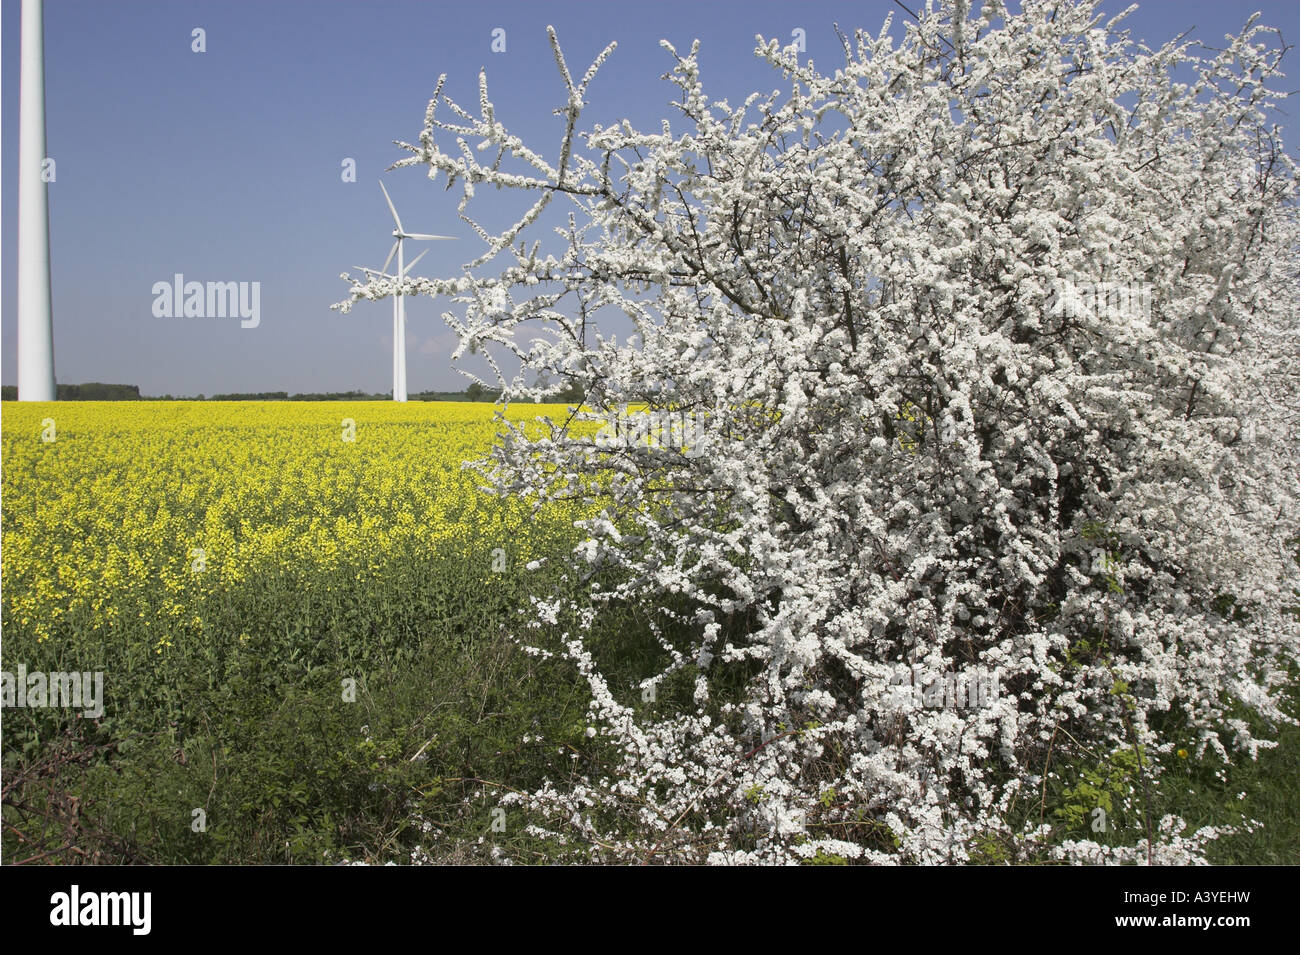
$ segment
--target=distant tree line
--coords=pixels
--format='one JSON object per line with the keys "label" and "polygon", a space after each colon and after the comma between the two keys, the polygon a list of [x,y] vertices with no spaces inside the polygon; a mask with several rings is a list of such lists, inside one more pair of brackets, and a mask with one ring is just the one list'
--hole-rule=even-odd
{"label": "distant tree line", "polygon": [[[290,393],[283,391],[276,392],[215,394],[210,396],[199,395],[196,400],[223,401],[384,401],[392,399],[391,392],[381,393],[367,393],[359,391],[324,393]],[[437,391],[427,391],[409,394],[408,401],[495,401],[499,396],[499,391],[485,389],[475,383],[463,392]]]}
{"label": "distant tree line", "polygon": [[[158,396],[142,396],[137,385],[93,383],[57,385],[57,400],[111,401],[116,400],[153,401],[191,400],[224,401],[382,401],[391,399],[391,393],[367,393],[360,391],[322,393],[289,393],[285,391],[250,393],[225,393],[208,396],[201,394],[194,397],[166,395]],[[408,395],[410,401],[447,401],[496,402],[501,392],[474,381],[464,392],[425,391]],[[554,401],[573,403],[582,401],[586,391],[579,385],[570,385],[555,396]],[[17,385],[2,385],[0,389],[0,400],[17,401]]]}
{"label": "distant tree line", "polygon": [[[58,384],[56,394],[57,400],[91,400],[100,401],[123,400],[143,400],[138,387],[133,385],[93,382],[81,384]],[[0,389],[0,399],[7,401],[17,400],[17,385],[2,385]]]}
{"label": "distant tree line", "polygon": [[[314,393],[290,393],[283,391],[248,393],[225,393],[208,396],[201,394],[194,397],[166,395],[156,396],[142,396],[137,385],[94,383],[57,385],[57,399],[61,401],[69,400],[100,401],[127,400],[142,401],[200,400],[215,401],[382,401],[391,399],[391,393],[367,393],[357,390],[346,392]],[[410,394],[409,401],[452,401],[495,402],[500,396],[500,390],[486,388],[475,381],[464,391],[426,391]],[[17,401],[17,385],[2,385],[0,389],[0,400]]]}

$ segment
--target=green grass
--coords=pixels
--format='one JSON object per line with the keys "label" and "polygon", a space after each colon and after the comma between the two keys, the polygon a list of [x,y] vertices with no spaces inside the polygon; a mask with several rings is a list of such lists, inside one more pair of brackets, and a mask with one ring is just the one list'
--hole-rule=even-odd
{"label": "green grass", "polygon": [[1193,825],[1235,821],[1241,817],[1257,820],[1263,825],[1255,830],[1225,837],[1209,845],[1208,856],[1213,863],[1227,865],[1300,865],[1300,814],[1297,796],[1300,791],[1300,728],[1289,726],[1276,735],[1278,747],[1261,753],[1257,761],[1242,759],[1234,766],[1226,768],[1226,781],[1217,778],[1214,765],[1189,767],[1189,784],[1176,800],[1180,813]]}

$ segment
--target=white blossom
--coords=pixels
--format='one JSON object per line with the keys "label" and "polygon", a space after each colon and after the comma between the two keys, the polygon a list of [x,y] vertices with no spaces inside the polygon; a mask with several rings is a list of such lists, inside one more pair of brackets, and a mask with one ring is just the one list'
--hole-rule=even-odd
{"label": "white blossom", "polygon": [[[605,509],[568,565],[568,591],[536,594],[522,644],[570,660],[590,688],[588,719],[616,756],[592,772],[508,797],[550,821],[540,831],[587,858],[751,864],[796,862],[822,854],[874,863],[961,863],[992,839],[1013,859],[1054,858],[1083,862],[1200,862],[1213,828],[1189,834],[1174,816],[1136,829],[1127,842],[1066,838],[1024,805],[1066,761],[1145,752],[1133,791],[1162,784],[1155,755],[1177,746],[1236,759],[1268,746],[1236,712],[1239,706],[1281,724],[1280,692],[1300,654],[1295,539],[1300,528],[1300,331],[1296,168],[1266,115],[1277,99],[1279,45],[1253,21],[1219,53],[1178,41],[1154,51],[1134,44],[1090,2],[1025,1],[1020,14],[993,0],[979,7],[933,2],[896,42],[887,29],[845,38],[845,62],[828,76],[762,37],[755,52],[783,76],[784,89],[732,106],[706,98],[697,54],[665,46],[678,95],[673,126],[642,133],[626,122],[578,133],[586,88],[610,50],[575,84],[553,35],[567,134],[550,162],[507,132],[483,88],[478,118],[436,93],[406,166],[524,193],[519,222],[497,235],[478,227],[486,248],[460,278],[410,280],[409,292],[454,297],[464,316],[446,315],[461,343],[495,359],[505,400],[537,400],[572,382],[587,394],[585,408],[539,437],[513,425],[480,469],[493,490],[541,501],[586,499]],[[634,687],[610,682],[589,643],[596,614],[614,602],[642,607],[665,664]],[[606,421],[630,406],[693,411],[692,448],[596,445],[574,422]],[[928,705],[888,682],[899,669],[928,674],[996,673],[999,693],[975,709]],[[544,254],[520,239],[557,199],[570,214],[562,245]],[[610,336],[586,318],[600,308],[626,316],[636,335]],[[1076,290],[1123,288],[1131,308],[1098,307],[1099,292],[1054,298],[1067,284]],[[347,303],[390,293],[382,281],[354,284]],[[690,704],[665,705],[678,675],[695,687]],[[589,588],[593,566],[618,570],[616,585]],[[487,143],[485,166],[457,140]]]}

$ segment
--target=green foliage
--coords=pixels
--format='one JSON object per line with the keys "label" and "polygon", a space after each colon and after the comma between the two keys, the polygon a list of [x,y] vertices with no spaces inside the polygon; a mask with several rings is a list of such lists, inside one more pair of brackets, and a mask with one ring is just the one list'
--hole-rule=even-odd
{"label": "green foliage", "polygon": [[996,865],[1005,864],[1011,861],[1011,856],[1004,842],[993,834],[986,834],[976,838],[969,850],[971,863],[979,865]]}
{"label": "green foliage", "polygon": [[[484,555],[397,555],[373,574],[344,566],[334,575],[306,579],[291,570],[218,595],[203,611],[203,638],[155,655],[127,626],[78,645],[76,633],[93,621],[70,620],[61,639],[29,644],[6,626],[5,659],[24,659],[30,670],[105,669],[108,717],[95,721],[50,710],[5,711],[4,853],[11,862],[51,853],[50,860],[143,863],[318,863],[344,860],[485,862],[494,845],[519,861],[549,862],[556,849],[523,831],[532,818],[520,808],[497,814],[499,795],[611,765],[604,739],[586,736],[586,687],[568,665],[524,655],[504,635],[528,589],[548,584],[543,572],[481,573]],[[1220,862],[1300,863],[1300,834],[1292,793],[1299,775],[1300,729],[1283,727],[1280,749],[1231,767],[1191,755],[1193,740],[1160,758],[1169,784],[1151,793],[1150,815],[1178,812],[1194,827],[1261,819],[1265,826],[1211,844],[1211,857]],[[1114,828],[1144,826],[1137,749],[1122,748],[1099,760],[1061,739],[1053,753],[1051,781],[1025,804],[1026,821],[1052,820],[1059,837],[1115,840]],[[645,700],[639,681],[660,667],[665,651],[654,635],[655,613],[617,605],[601,615],[593,643],[621,698],[647,712],[689,700],[695,673],[687,666]],[[989,833],[967,848],[976,865],[1023,861],[1016,842]],[[1106,659],[1112,650],[1098,632],[1074,641],[1062,665]],[[854,836],[887,849],[897,841],[871,813],[857,811]],[[752,673],[739,664],[718,689],[739,691]],[[827,787],[814,810],[830,813],[844,797]],[[804,865],[847,865],[840,856],[820,852]],[[356,679],[355,703],[343,699],[343,680]],[[1157,725],[1162,738],[1178,740],[1179,725]],[[1094,831],[1095,809],[1105,810],[1109,830]],[[740,794],[749,804],[762,801],[761,786]],[[1132,690],[1116,678],[1110,692],[1124,699]],[[204,826],[196,832],[195,809],[203,810]],[[724,638],[745,622],[728,620]]]}
{"label": "green foliage", "polygon": [[[1139,753],[1134,748],[1118,749],[1093,765],[1083,764],[1077,768],[1077,777],[1074,784],[1063,789],[1060,803],[1053,811],[1053,815],[1069,831],[1089,830],[1095,809],[1104,809],[1106,820],[1113,820],[1132,796],[1139,769]],[[1106,826],[1114,825],[1113,821],[1107,821]]]}
{"label": "green foliage", "polygon": [[[404,861],[420,846],[424,857],[479,861],[494,842],[517,856],[545,860],[547,851],[522,833],[528,819],[512,810],[503,833],[490,830],[498,787],[526,788],[573,771],[570,754],[587,746],[584,698],[571,667],[525,656],[501,632],[538,576],[484,575],[465,554],[415,562],[398,559],[371,577],[348,569],[311,581],[269,578],[219,596],[203,613],[206,638],[155,656],[126,630],[103,641],[94,666],[105,670],[106,718],[96,721],[50,709],[5,711],[4,764],[6,779],[4,853],[16,861],[48,851],[71,862],[82,851],[104,862],[191,863],[317,863],[347,859]],[[30,669],[56,670],[69,651],[55,641],[20,646],[6,642],[6,659],[21,651]]]}
{"label": "green foliage", "polygon": [[824,865],[845,866],[849,863],[845,857],[838,855],[830,854],[820,850],[813,856],[802,861],[802,865]]}

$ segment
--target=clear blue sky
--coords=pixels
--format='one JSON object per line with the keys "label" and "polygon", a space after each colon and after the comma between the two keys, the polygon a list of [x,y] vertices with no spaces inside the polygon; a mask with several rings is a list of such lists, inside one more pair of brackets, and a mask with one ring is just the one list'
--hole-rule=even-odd
{"label": "clear blue sky", "polygon": [[[784,85],[752,55],[756,32],[788,42],[794,27],[806,30],[808,53],[830,70],[842,55],[831,24],[876,30],[895,5],[889,0],[786,3],[714,2],[375,2],[46,0],[47,153],[58,163],[50,198],[57,380],[137,383],[145,394],[191,395],[238,391],[388,391],[391,386],[391,304],[362,302],[347,316],[328,310],[347,290],[338,273],[384,261],[393,227],[376,183],[382,175],[409,230],[455,234],[461,241],[434,244],[418,273],[449,275],[482,249],[478,239],[456,217],[457,189],[449,193],[415,169],[383,173],[402,154],[391,141],[416,139],[437,74],[448,73],[448,93],[477,112],[477,70],[485,65],[498,119],[553,157],[561,127],[551,111],[563,98],[544,27],[553,24],[578,75],[609,39],[620,44],[591,89],[584,126],[626,117],[654,129],[674,91],[658,78],[670,67],[660,37],[682,47],[700,38],[706,93],[738,103],[749,91]],[[16,383],[16,263],[19,0],[2,0],[2,186],[2,380]],[[1215,44],[1257,8],[1288,42],[1300,41],[1300,4],[1287,0],[1254,0],[1250,3],[1149,0],[1129,20],[1130,30],[1153,46],[1194,25],[1194,36]],[[237,320],[169,320],[154,317],[152,285],[181,272],[188,280],[261,282],[261,327],[243,330]],[[409,303],[409,391],[465,386],[446,361],[453,344],[432,301]],[[206,53],[191,52],[191,30],[206,30]],[[354,157],[358,182],[343,183],[341,162]],[[506,52],[490,51],[495,28],[506,30]],[[1289,118],[1288,147],[1295,156],[1300,136]],[[1118,13],[1128,3],[1107,1],[1102,9]]]}

